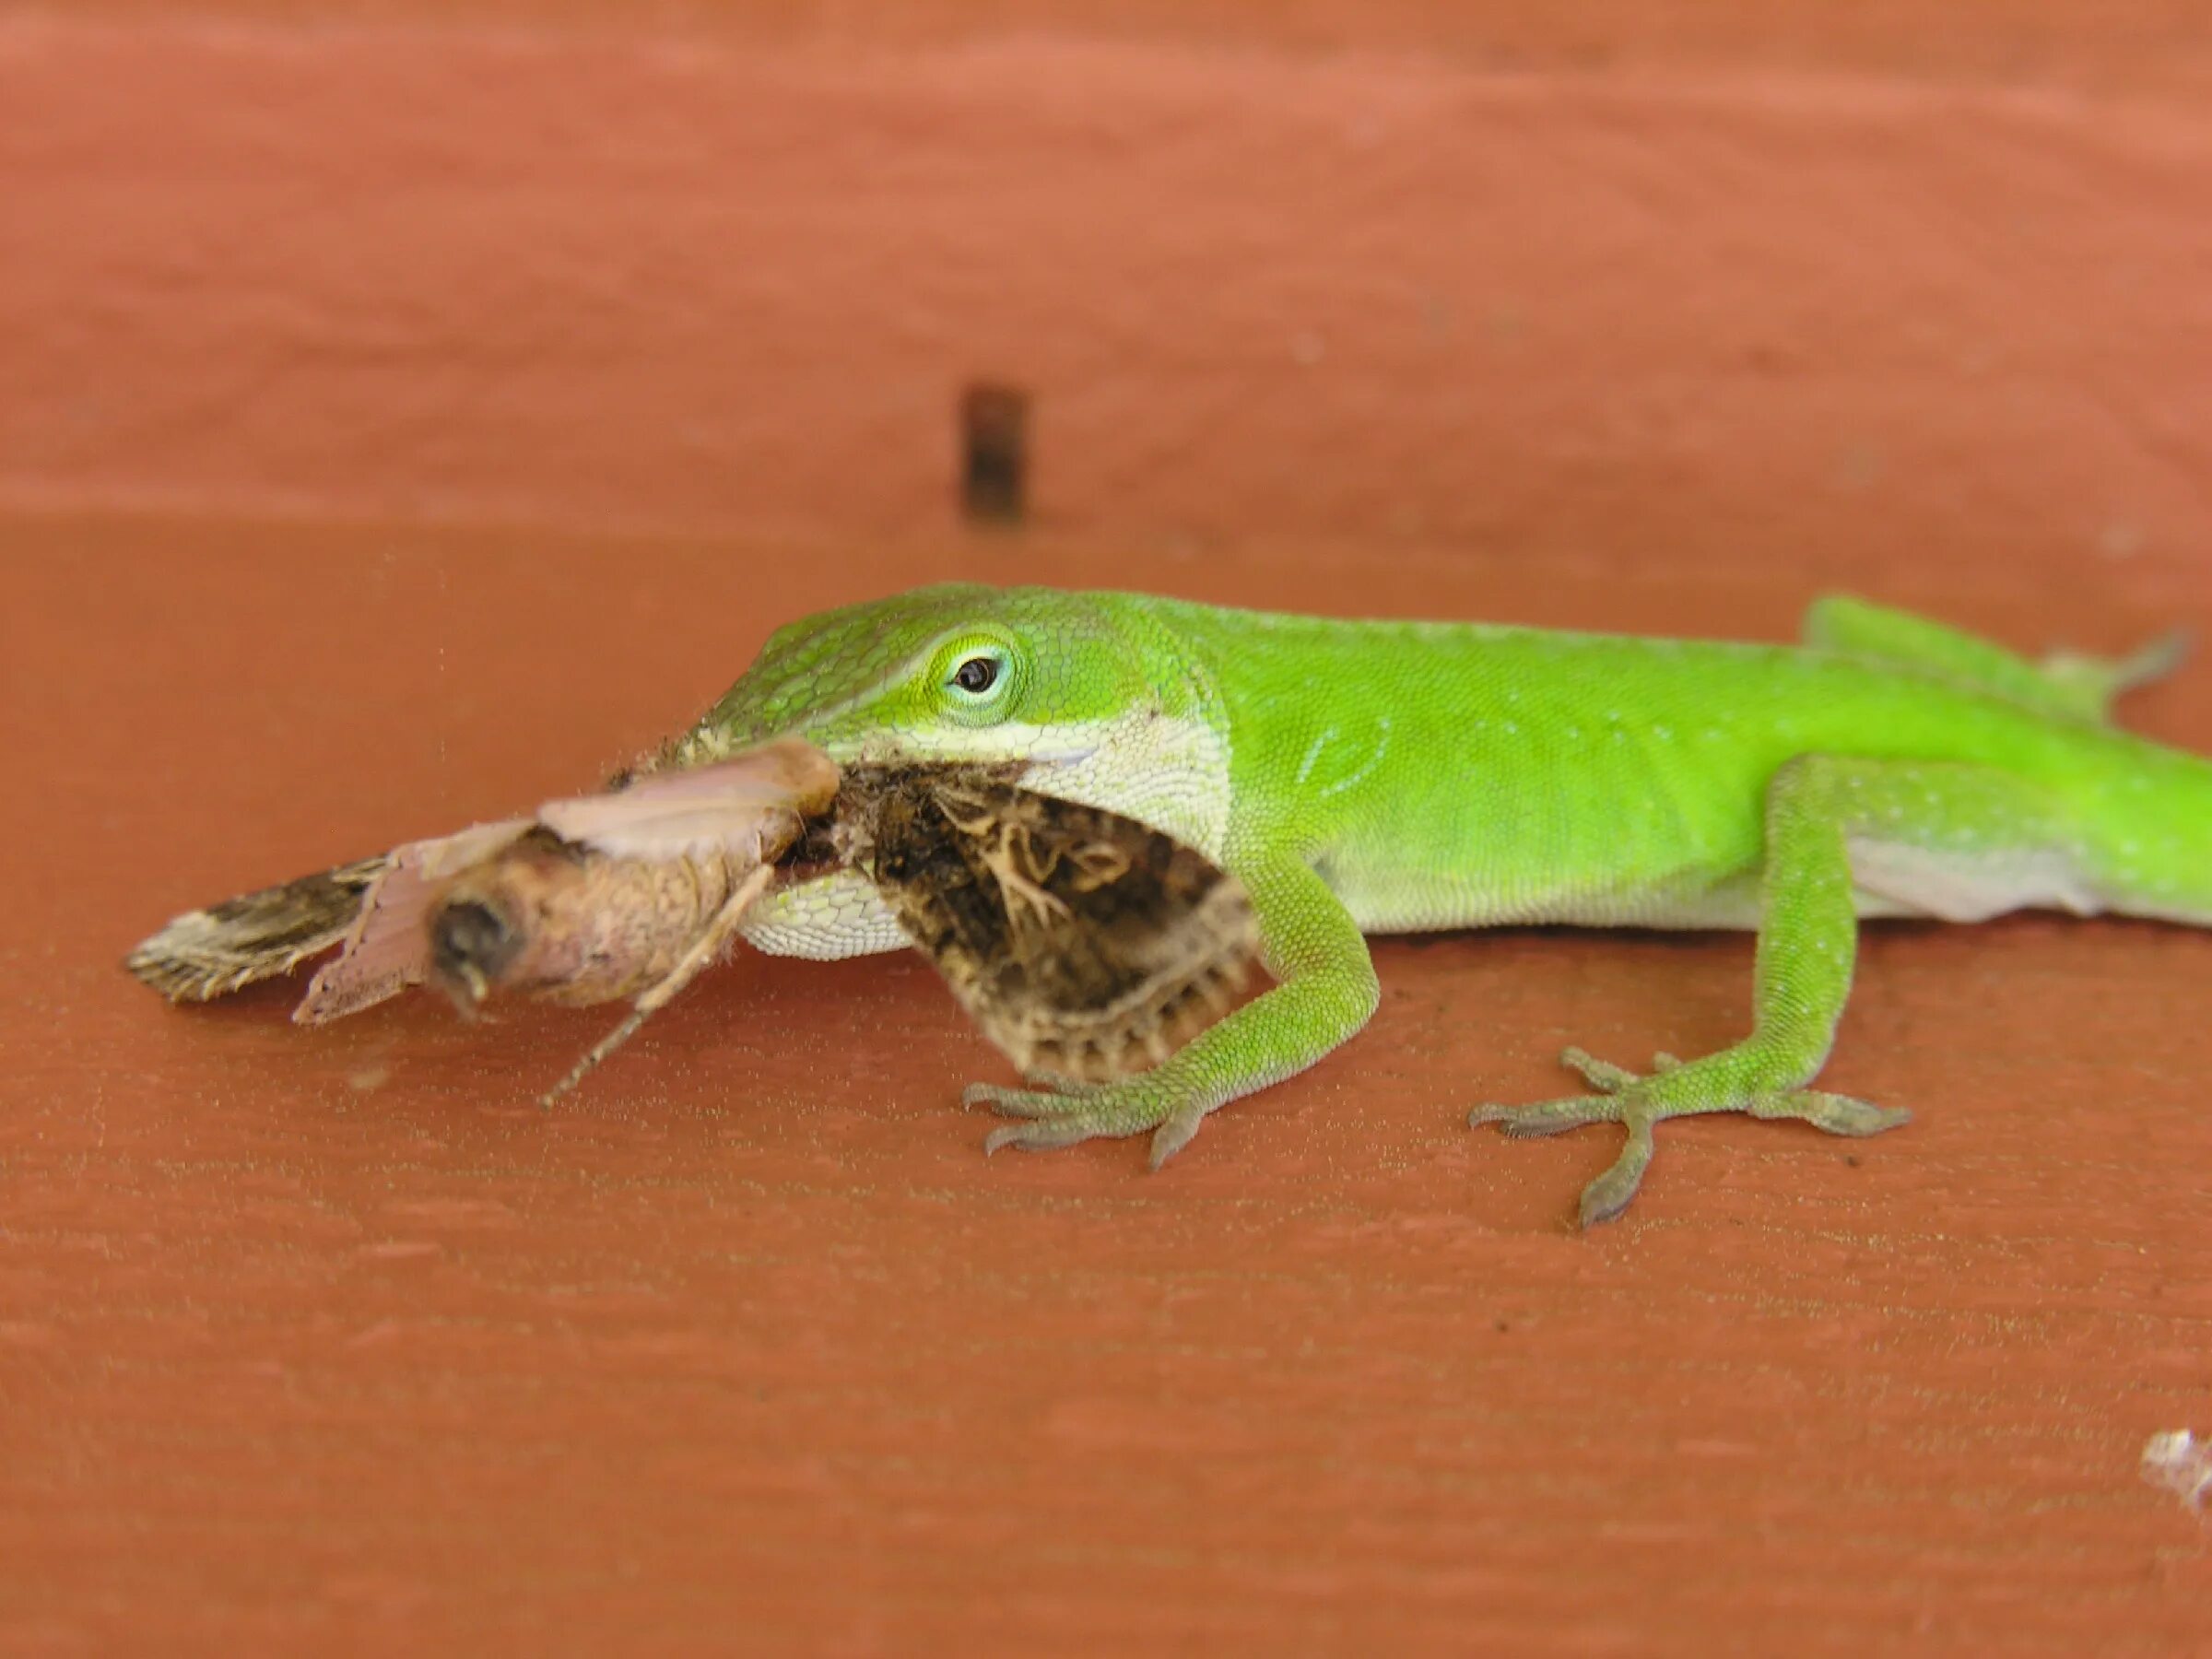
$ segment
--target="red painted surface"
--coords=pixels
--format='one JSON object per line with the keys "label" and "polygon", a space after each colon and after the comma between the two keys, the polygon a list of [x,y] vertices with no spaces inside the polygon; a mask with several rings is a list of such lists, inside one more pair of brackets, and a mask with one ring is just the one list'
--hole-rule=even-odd
{"label": "red painted surface", "polygon": [[1401,548],[1603,549],[1697,540],[1745,559],[1925,558],[2001,538],[2012,559],[2190,563],[2212,536],[2212,126],[2196,109],[2013,89],[1752,77],[1482,76],[1436,65],[1022,43],[880,54],[501,37],[235,30],[84,33],[24,24],[0,39],[7,359],[0,368],[0,500],[878,534],[942,519],[957,390],[979,371],[1028,383],[1038,397],[1038,512],[1051,524],[1193,537],[1320,532]]}
{"label": "red painted surface", "polygon": [[[2206,1075],[2212,940],[2171,930],[2050,921],[1875,933],[1831,1077],[1921,1117],[1864,1147],[1741,1121],[1680,1126],[1627,1224],[1584,1240],[1562,1222],[1605,1138],[1512,1146],[1461,1127],[1467,1104],[1555,1092],[1554,1050],[1712,1046],[1744,1018],[1747,941],[1528,933],[1383,945],[1384,1011],[1355,1049],[1223,1116],[1159,1177],[1128,1147],[983,1164],[956,1088],[994,1064],[920,963],[737,964],[697,989],[552,1119],[528,1104],[603,1023],[544,1009],[467,1029],[427,999],[302,1034],[278,994],[175,1014],[121,976],[120,952],[174,909],[575,786],[697,711],[788,616],[940,575],[1129,584],[1245,602],[1780,637],[1819,585],[1843,582],[2018,639],[2111,645],[2212,612],[2212,131],[2185,18],[2147,7],[1937,31],[1894,7],[1760,31],[1743,11],[1688,10],[1676,32],[1594,11],[1599,44],[1493,7],[1512,71],[1406,4],[1373,13],[1372,53],[1328,53],[1349,11],[1211,8],[1091,39],[922,8],[871,44],[770,14],[607,31],[582,4],[353,30],[272,4],[186,26],[125,5],[0,27],[0,626],[18,841],[0,963],[0,1647],[61,1652],[306,1645],[873,1650],[1846,1647],[2183,1652],[2212,1642],[2206,1534],[2133,1472],[2148,1433],[2212,1423]],[[971,538],[950,528],[959,389],[981,377],[1030,388],[1038,524]],[[2212,671],[2198,669],[2134,711],[2147,730],[2212,749]]]}

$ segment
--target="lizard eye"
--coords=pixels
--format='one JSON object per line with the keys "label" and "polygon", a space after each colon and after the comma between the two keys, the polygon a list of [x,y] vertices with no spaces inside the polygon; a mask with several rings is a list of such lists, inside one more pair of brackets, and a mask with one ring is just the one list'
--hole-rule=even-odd
{"label": "lizard eye", "polygon": [[1020,702],[1028,678],[1026,664],[1018,641],[999,636],[994,629],[980,629],[940,643],[923,684],[935,711],[955,724],[972,726],[999,724],[1012,717]]}
{"label": "lizard eye", "polygon": [[971,695],[981,695],[990,690],[996,682],[1000,672],[1000,664],[994,657],[980,655],[971,657],[959,664],[950,682]]}

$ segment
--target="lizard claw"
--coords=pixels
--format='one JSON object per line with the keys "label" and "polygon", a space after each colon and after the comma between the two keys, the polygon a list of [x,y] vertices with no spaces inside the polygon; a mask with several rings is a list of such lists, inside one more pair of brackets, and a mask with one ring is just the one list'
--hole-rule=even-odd
{"label": "lizard claw", "polygon": [[1004,1116],[1026,1120],[992,1130],[983,1143],[986,1157],[1006,1147],[1030,1152],[1072,1146],[1089,1139],[1124,1137],[1156,1130],[1150,1162],[1156,1169],[1194,1135],[1201,1114],[1193,1115],[1188,1123],[1142,1092],[1121,1086],[1095,1084],[1066,1092],[1017,1088],[978,1083],[964,1088],[961,1100],[969,1107],[985,1106]]}
{"label": "lizard claw", "polygon": [[1912,1115],[1908,1109],[1881,1107],[1851,1097],[1807,1089],[1754,1101],[1747,1108],[1750,1115],[1760,1120],[1798,1119],[1832,1135],[1853,1137],[1865,1137],[1908,1123]]}
{"label": "lizard claw", "polygon": [[1490,1104],[1477,1107],[1469,1113],[1468,1124],[1473,1128],[1495,1124],[1508,1137],[1524,1138],[1550,1135],[1594,1123],[1617,1121],[1622,1116],[1620,1104],[1611,1092],[1516,1106]]}
{"label": "lizard claw", "polygon": [[1603,1093],[1615,1093],[1641,1080],[1639,1075],[1625,1068],[1596,1058],[1575,1045],[1562,1050],[1559,1063],[1580,1074],[1586,1081]]}
{"label": "lizard claw", "polygon": [[[1570,1046],[1561,1052],[1560,1064],[1579,1073],[1590,1083],[1603,1092],[1614,1093],[1645,1080],[1643,1076],[1594,1057],[1578,1046]],[[1654,1054],[1651,1076],[1658,1076],[1678,1068],[1683,1062],[1670,1053],[1661,1051]]]}
{"label": "lizard claw", "polygon": [[1046,1089],[1023,1089],[980,1083],[968,1086],[961,1094],[962,1104],[971,1109],[982,1105],[1004,1116],[1034,1119],[1047,1119],[1063,1116],[1073,1111],[1079,1097]]}
{"label": "lizard claw", "polygon": [[1065,1121],[1041,1120],[1004,1125],[992,1131],[985,1138],[983,1147],[986,1159],[1004,1148],[1010,1147],[1023,1151],[1049,1150],[1074,1145],[1090,1137],[1090,1132],[1080,1125]]}
{"label": "lizard claw", "polygon": [[1108,1086],[1102,1083],[1084,1081],[1046,1068],[1037,1068],[1024,1072],[1024,1080],[1036,1090],[1065,1097],[1079,1097],[1096,1094]]}
{"label": "lizard claw", "polygon": [[1205,1112],[1196,1111],[1186,1111],[1171,1116],[1155,1130],[1148,1153],[1148,1168],[1156,1171],[1161,1168],[1195,1136],[1204,1120]]}
{"label": "lizard claw", "polygon": [[1618,1122],[1626,1129],[1626,1143],[1614,1164],[1584,1189],[1578,1211],[1584,1229],[1616,1218],[1631,1202],[1653,1157],[1654,1124],[1671,1116],[1736,1111],[1762,1120],[1797,1119],[1833,1135],[1865,1137],[1909,1121],[1907,1111],[1881,1108],[1853,1098],[1787,1085],[1745,1088],[1744,1072],[1724,1070],[1725,1055],[1689,1066],[1664,1051],[1655,1056],[1651,1073],[1641,1076],[1570,1047],[1560,1058],[1599,1092],[1528,1105],[1477,1107],[1469,1116],[1470,1125],[1498,1124],[1511,1137],[1547,1135],[1593,1123]]}

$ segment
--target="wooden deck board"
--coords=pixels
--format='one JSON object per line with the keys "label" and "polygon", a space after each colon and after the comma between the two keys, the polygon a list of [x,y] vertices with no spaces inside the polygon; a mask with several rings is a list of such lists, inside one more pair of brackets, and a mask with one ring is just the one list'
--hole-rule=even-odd
{"label": "wooden deck board", "polygon": [[[2180,1651],[2206,1633],[2201,1525],[2136,1477],[2150,1432],[2212,1420],[2212,1206],[2203,1182],[2212,940],[2149,926],[2018,919],[1974,930],[1876,929],[1831,1077],[1922,1114],[1907,1131],[1857,1147],[1740,1120],[1677,1125],[1630,1218],[1590,1238],[1565,1229],[1572,1194],[1612,1153],[1603,1134],[1515,1145],[1463,1127],[1469,1103],[1556,1089],[1549,1054],[1567,1040],[1623,1054],[1723,1041],[1743,1018],[1747,940],[1519,931],[1381,946],[1385,1004],[1371,1031],[1313,1074],[1222,1115],[1161,1175],[1125,1145],[985,1163],[957,1086],[999,1067],[919,961],[732,964],[664,1016],[566,1110],[541,1117],[530,1100],[604,1025],[601,1014],[524,1009],[471,1027],[419,997],[317,1033],[291,1029],[276,989],[204,1011],[165,1009],[115,966],[135,935],[190,902],[570,787],[690,709],[785,607],[776,591],[822,575],[761,544],[562,545],[509,533],[349,532],[239,524],[16,519],[4,582],[29,739],[11,765],[44,824],[10,898],[0,1050],[0,1583],[10,1641],[32,1647],[367,1641],[840,1650],[1580,1645],[1594,1648],[1894,1644]],[[920,558],[972,570],[997,547],[882,550],[833,578],[863,583]],[[1441,608],[1514,609],[1513,582],[1475,561]],[[2212,730],[2195,682],[2158,694],[2160,725]],[[1088,580],[1112,551],[1062,544],[1047,574]],[[1780,574],[1722,618],[1771,615]],[[516,607],[516,578],[543,559],[561,570]],[[1614,590],[1591,620],[1628,620],[1639,599]]]}

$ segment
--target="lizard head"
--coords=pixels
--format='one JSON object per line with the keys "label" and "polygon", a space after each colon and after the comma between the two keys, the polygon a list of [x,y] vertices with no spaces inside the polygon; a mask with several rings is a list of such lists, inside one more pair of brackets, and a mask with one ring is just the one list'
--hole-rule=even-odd
{"label": "lizard head", "polygon": [[[1164,604],[1120,594],[944,585],[818,614],[778,629],[750,668],[697,724],[646,763],[648,770],[698,766],[781,736],[804,737],[841,763],[1021,764],[1024,787],[1147,822],[1218,861],[1226,837],[1230,794],[1227,733],[1210,677],[1168,620]],[[771,954],[830,958],[901,947],[902,927],[865,875],[841,868],[777,887],[747,912],[745,936]]]}
{"label": "lizard head", "polygon": [[1024,786],[1145,819],[1206,850],[1218,850],[1227,799],[1227,748],[1210,681],[1153,603],[1121,594],[950,583],[822,613],[782,627],[724,698],[655,760],[654,766],[697,765],[779,736],[803,736],[841,763],[1022,763]]}

